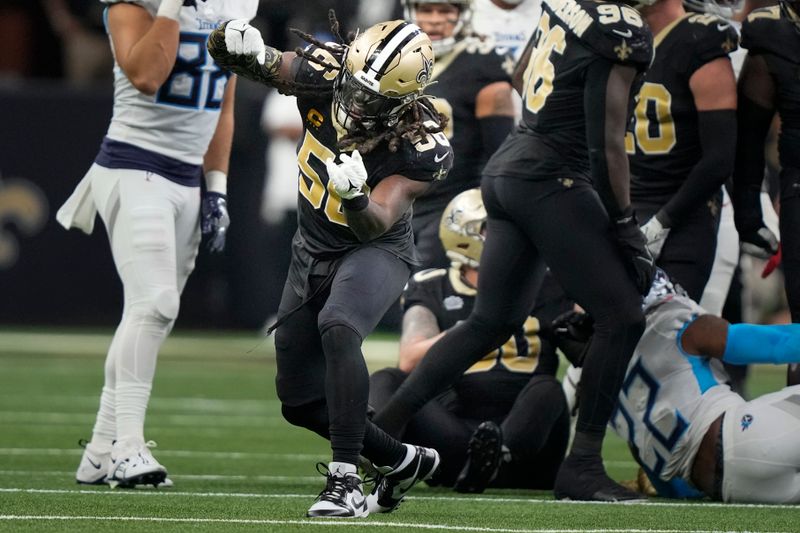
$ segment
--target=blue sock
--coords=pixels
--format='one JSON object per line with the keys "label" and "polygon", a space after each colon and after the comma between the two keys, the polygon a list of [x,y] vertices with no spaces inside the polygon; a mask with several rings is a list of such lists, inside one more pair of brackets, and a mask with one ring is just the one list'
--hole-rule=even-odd
{"label": "blue sock", "polygon": [[728,329],[726,349],[723,355],[723,361],[737,365],[764,363],[780,364],[800,362],[800,324],[774,325],[732,324]]}

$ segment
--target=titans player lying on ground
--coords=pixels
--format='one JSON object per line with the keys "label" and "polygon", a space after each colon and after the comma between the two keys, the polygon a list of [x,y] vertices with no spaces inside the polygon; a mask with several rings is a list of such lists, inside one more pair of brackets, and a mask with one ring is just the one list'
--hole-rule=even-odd
{"label": "titans player lying on ground", "polygon": [[708,314],[677,285],[673,284],[662,270],[645,300],[647,327],[630,362],[611,424],[615,431],[628,442],[634,456],[659,494],[666,497],[706,497],[727,502],[800,503],[800,386],[791,386],[748,402],[730,389],[722,361],[733,364],[770,363],[776,364],[800,361],[800,325],[772,325],[730,324],[724,319]]}
{"label": "titans player lying on ground", "polygon": [[[432,475],[440,460],[435,450],[401,444],[367,421],[369,379],[360,344],[399,296],[417,262],[410,222],[412,200],[428,189],[430,182],[445,177],[453,162],[452,148],[442,132],[445,122],[422,93],[432,74],[434,58],[429,37],[415,25],[402,21],[382,22],[361,33],[352,42],[322,43],[302,33],[313,44],[304,50],[283,53],[264,45],[259,31],[243,21],[229,21],[212,34],[208,49],[220,65],[238,74],[296,95],[305,130],[298,148],[299,182],[299,229],[294,238],[292,260],[276,322],[277,390],[285,419],[330,439],[334,458],[327,468],[327,485],[307,513],[312,517],[360,517],[393,510],[413,484]],[[382,475],[365,500],[356,467],[361,453],[377,466]],[[338,37],[338,24],[331,13],[332,31]]]}

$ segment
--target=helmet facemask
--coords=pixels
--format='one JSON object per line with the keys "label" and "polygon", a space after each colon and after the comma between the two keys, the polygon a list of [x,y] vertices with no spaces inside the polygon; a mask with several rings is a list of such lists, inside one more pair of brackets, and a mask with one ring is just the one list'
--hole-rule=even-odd
{"label": "helmet facemask", "polygon": [[343,67],[334,84],[334,99],[333,108],[337,122],[346,130],[351,132],[360,129],[372,130],[378,127],[393,126],[398,122],[403,112],[407,107],[417,96],[412,95],[396,98],[388,97],[370,89],[358,80],[348,69]]}

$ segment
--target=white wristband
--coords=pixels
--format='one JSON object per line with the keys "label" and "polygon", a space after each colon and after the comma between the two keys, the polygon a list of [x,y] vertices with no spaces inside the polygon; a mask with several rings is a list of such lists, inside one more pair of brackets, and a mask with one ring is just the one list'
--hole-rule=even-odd
{"label": "white wristband", "polygon": [[178,21],[181,8],[183,7],[183,0],[162,0],[157,11],[157,16],[167,18]]}
{"label": "white wristband", "polygon": [[223,172],[219,170],[212,170],[205,173],[206,189],[210,192],[215,192],[223,195],[227,195],[227,175]]}

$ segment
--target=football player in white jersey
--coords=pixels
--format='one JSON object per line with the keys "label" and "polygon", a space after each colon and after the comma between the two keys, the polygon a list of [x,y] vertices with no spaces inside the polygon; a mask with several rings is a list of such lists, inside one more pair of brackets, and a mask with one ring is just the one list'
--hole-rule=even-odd
{"label": "football player in white jersey", "polygon": [[528,41],[536,28],[541,11],[541,0],[474,0],[473,4],[472,27],[475,33],[487,36],[493,39],[496,47],[506,48],[515,60],[519,59]]}
{"label": "football player in white jersey", "polygon": [[800,386],[791,386],[748,402],[730,389],[722,361],[734,364],[795,362],[800,360],[800,324],[772,325],[732,324],[703,310],[660,270],[645,301],[647,325],[629,365],[616,410],[609,424],[626,442],[660,497],[706,497],[727,502],[800,503]]}
{"label": "football player in white jersey", "polygon": [[[93,165],[56,217],[67,228],[76,227],[90,234],[98,212],[106,227],[115,263],[124,288],[124,311],[107,355],[100,405],[91,440],[87,444],[75,478],[79,483],[130,486],[165,483],[167,471],[152,455],[144,438],[143,426],[159,349],[177,318],[180,295],[195,262],[202,231],[212,251],[222,251],[229,222],[226,206],[226,176],[232,139],[235,79],[216,65],[205,48],[208,35],[223,19],[255,17],[258,0],[102,0],[107,6],[106,25],[115,59],[115,90],[113,118]],[[204,177],[206,186],[201,198],[201,182]]]}

